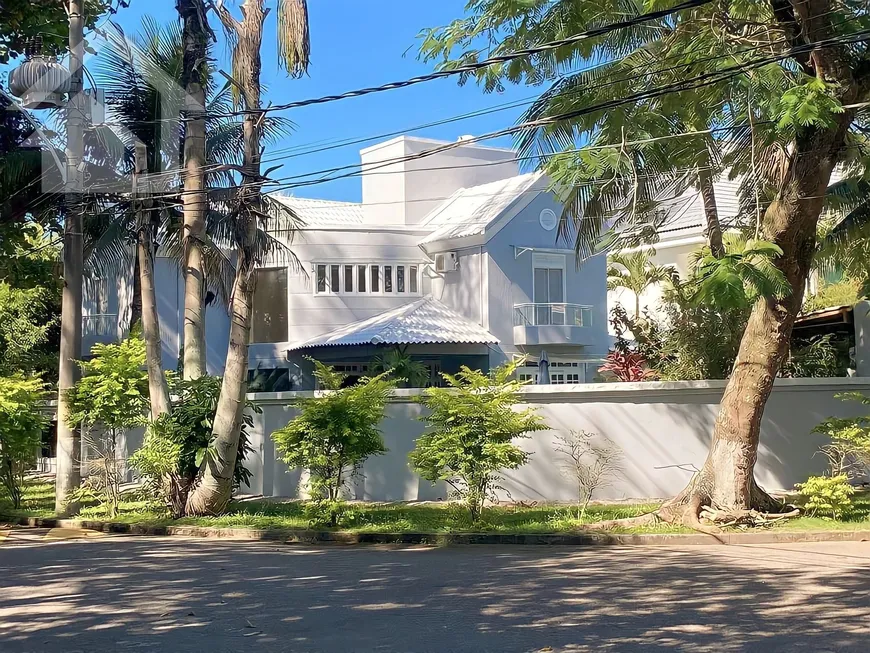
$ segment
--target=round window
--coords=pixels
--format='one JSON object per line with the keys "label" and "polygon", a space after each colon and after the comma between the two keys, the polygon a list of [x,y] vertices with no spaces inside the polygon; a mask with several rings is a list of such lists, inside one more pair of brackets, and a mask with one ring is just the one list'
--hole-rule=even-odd
{"label": "round window", "polygon": [[545,209],[541,211],[539,218],[540,223],[543,228],[548,231],[555,229],[558,223],[558,218],[555,212],[550,209]]}

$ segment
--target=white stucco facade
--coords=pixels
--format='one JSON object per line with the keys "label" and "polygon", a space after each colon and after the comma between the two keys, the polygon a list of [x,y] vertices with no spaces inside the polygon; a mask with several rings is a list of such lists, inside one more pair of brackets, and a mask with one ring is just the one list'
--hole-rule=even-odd
{"label": "white stucco facade", "polygon": [[[414,343],[407,352],[431,367],[433,383],[442,371],[457,371],[460,364],[485,369],[518,355],[528,355],[530,376],[543,350],[554,365],[571,371],[554,377],[557,383],[592,381],[608,346],[604,257],[596,257],[578,268],[569,244],[558,242],[553,218],[562,211],[541,175],[518,175],[514,152],[472,143],[447,143],[403,136],[362,150],[362,203],[350,203],[272,195],[274,205],[293,211],[304,224],[289,236],[280,217],[268,225],[274,237],[284,241],[287,250],[260,264],[250,354],[251,379],[279,378],[280,390],[305,390],[314,386],[306,356],[348,366],[347,372],[362,373],[372,358],[388,348]],[[414,339],[349,346],[299,347],[313,338],[344,330],[429,296],[439,304],[436,314],[483,334],[476,342],[424,342]],[[90,293],[85,300],[85,352],[94,342],[116,339],[124,333],[130,302],[129,281],[119,278]],[[176,263],[163,257],[157,261],[156,277],[165,368],[175,369],[182,345],[183,283]],[[215,301],[208,307],[206,325],[209,372],[221,374],[230,327],[226,308]]]}

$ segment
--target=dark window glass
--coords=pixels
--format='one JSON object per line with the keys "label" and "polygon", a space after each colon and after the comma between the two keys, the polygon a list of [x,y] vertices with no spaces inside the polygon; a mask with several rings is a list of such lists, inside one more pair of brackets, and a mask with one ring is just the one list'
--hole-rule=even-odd
{"label": "dark window glass", "polygon": [[367,284],[366,283],[366,265],[357,265],[357,292],[361,293],[365,293]]}
{"label": "dark window glass", "polygon": [[370,266],[371,276],[371,292],[376,293],[380,292],[379,266],[375,265]]}
{"label": "dark window glass", "polygon": [[397,292],[401,293],[405,293],[405,266],[396,266],[396,284]]}
{"label": "dark window glass", "polygon": [[354,269],[352,265],[346,265],[344,268],[344,291],[348,293],[353,293],[353,271]]}
{"label": "dark window glass", "polygon": [[413,265],[409,267],[409,292],[414,293],[418,293],[418,266]]}
{"label": "dark window glass", "polygon": [[335,293],[339,292],[340,288],[340,265],[331,265],[330,276],[330,290]]}
{"label": "dark window glass", "polygon": [[392,293],[393,289],[392,266],[384,266],[384,293]]}
{"label": "dark window glass", "polygon": [[318,293],[326,292],[326,265],[317,265],[316,274],[316,287]]}
{"label": "dark window glass", "polygon": [[287,342],[288,336],[288,296],[287,269],[262,269],[256,271],[256,283],[253,301],[253,312],[251,334],[251,342],[260,343]]}

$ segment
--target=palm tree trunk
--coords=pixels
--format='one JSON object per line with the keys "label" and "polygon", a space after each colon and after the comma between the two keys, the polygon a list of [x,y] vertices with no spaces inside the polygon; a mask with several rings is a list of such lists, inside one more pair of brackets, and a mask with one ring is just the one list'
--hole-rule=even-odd
{"label": "palm tree trunk", "polygon": [[183,271],[185,284],[183,332],[183,379],[196,379],[206,373],[206,356],[204,314],[205,281],[203,266],[203,240],[208,202],[205,174],[206,154],[205,95],[203,86],[206,73],[208,36],[209,32],[203,0],[177,0],[177,10],[183,21],[183,58],[182,83],[186,90],[185,103],[186,115],[191,118],[186,125],[184,146],[183,239]]}
{"label": "palm tree trunk", "polygon": [[154,255],[153,236],[156,221],[150,211],[147,215],[143,211],[143,203],[139,196],[141,175],[147,171],[147,154],[145,144],[140,142],[135,145],[135,167],[133,177],[133,200],[137,216],[137,249],[141,297],[143,338],[145,342],[151,416],[152,420],[171,411],[169,390],[162,367],[162,349],[154,279]]}
{"label": "palm tree trunk", "polygon": [[128,333],[131,333],[136,325],[142,319],[142,306],[141,277],[139,251],[138,247],[134,250],[133,273],[133,287],[130,310],[130,317],[128,325]]}
{"label": "palm tree trunk", "polygon": [[82,104],[83,106],[84,0],[69,0],[70,93],[66,117],[67,137],[66,159],[67,163],[66,196],[68,201],[64,217],[62,315],[59,357],[57,424],[57,451],[55,509],[58,514],[66,516],[78,512],[78,504],[69,500],[69,493],[80,485],[80,470],[81,448],[78,430],[67,425],[69,413],[67,394],[77,380],[79,369],[76,362],[82,354],[82,297],[83,261],[82,216],[76,195],[81,191],[81,174],[78,168],[82,160],[84,133]]}
{"label": "palm tree trunk", "polygon": [[170,412],[171,406],[168,386],[162,368],[162,350],[156,301],[156,296],[153,273],[153,247],[149,227],[140,229],[137,245],[140,262],[140,275],[142,294],[142,330],[146,348],[146,365],[148,374],[151,420],[157,419],[161,415]]}
{"label": "palm tree trunk", "polygon": [[783,255],[774,263],[788,278],[792,291],[788,298],[760,300],[754,307],[741,342],[734,368],[720,404],[708,457],[701,470],[682,493],[661,510],[662,517],[697,523],[699,509],[706,504],[718,509],[743,510],[754,508],[767,511],[776,504],[755,482],[753,472],[756,461],[763,410],[781,363],[787,352],[795,319],[802,303],[804,288],[815,248],[816,228],[836,156],[853,115],[847,112],[839,115],[837,127],[816,131],[798,140],[795,154],[779,197],[766,211],[764,219],[764,237],[782,247]]}
{"label": "palm tree trunk", "polygon": [[699,184],[702,197],[706,222],[706,234],[711,252],[715,258],[722,258],[725,253],[721,224],[719,218],[714,190],[712,173],[710,169],[708,156],[707,166],[702,166],[698,172]]}
{"label": "palm tree trunk", "polygon": [[[260,179],[260,113],[246,113],[243,125],[244,151],[244,171],[236,211],[237,217],[244,229],[243,241],[238,244],[238,257],[231,309],[232,322],[224,375],[213,428],[214,455],[208,460],[200,483],[188,498],[188,514],[213,514],[223,512],[231,498],[233,477],[247,389],[248,353],[254,285],[254,242],[258,219],[261,214]],[[246,109],[255,112],[260,109],[260,49],[266,12],[262,0],[245,0],[242,6],[243,20],[237,23],[222,6],[218,12],[225,25],[237,32],[238,40],[233,56],[236,80],[239,84]]]}

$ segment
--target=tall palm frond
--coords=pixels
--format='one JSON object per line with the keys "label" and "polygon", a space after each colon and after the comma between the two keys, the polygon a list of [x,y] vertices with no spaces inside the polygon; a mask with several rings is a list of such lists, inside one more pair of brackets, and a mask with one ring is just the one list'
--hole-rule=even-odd
{"label": "tall palm frond", "polygon": [[[148,146],[148,170],[166,191],[166,197],[155,205],[162,221],[158,237],[159,254],[180,265],[183,249],[181,241],[181,216],[171,196],[180,183],[180,154],[183,149],[184,123],[180,118],[185,92],[176,84],[182,69],[183,50],[182,34],[178,24],[160,25],[152,19],[145,19],[140,33],[129,40],[120,30],[109,31],[107,47],[102,50],[100,63],[95,68],[95,76],[105,89],[112,123],[124,128],[111,130],[115,139],[127,148],[127,159],[120,164],[124,172],[130,171],[132,144],[137,138]],[[238,165],[242,163],[242,122],[235,117],[208,122],[206,137],[209,167],[210,205],[207,220],[203,265],[208,287],[225,307],[229,305],[233,278],[235,274],[235,258],[229,254],[234,246],[234,224],[228,203],[220,198],[219,187],[225,187],[228,197],[235,194],[239,174],[231,168],[220,168],[222,164]],[[133,269],[130,262],[135,255],[135,217],[130,212],[129,202],[119,202],[110,213],[90,217],[92,242],[88,250],[88,262],[100,276],[118,275]],[[229,82],[217,87],[211,70],[206,82],[207,110],[220,114],[229,112],[233,105]],[[275,140],[287,133],[292,123],[280,117],[267,117],[262,124],[266,140]],[[283,240],[272,238],[264,232],[258,235],[257,245],[266,256],[286,248]]]}

